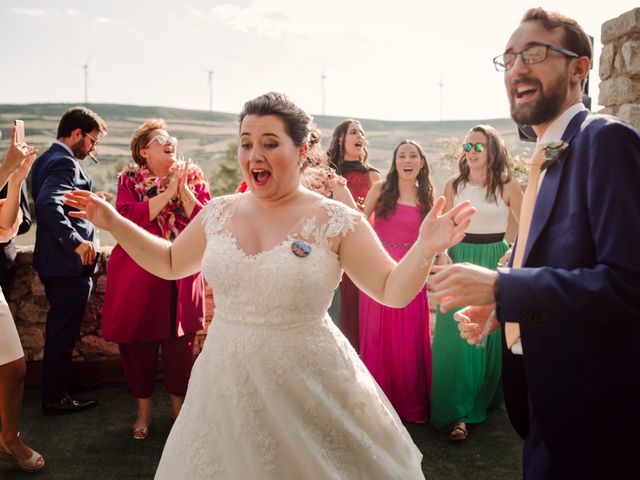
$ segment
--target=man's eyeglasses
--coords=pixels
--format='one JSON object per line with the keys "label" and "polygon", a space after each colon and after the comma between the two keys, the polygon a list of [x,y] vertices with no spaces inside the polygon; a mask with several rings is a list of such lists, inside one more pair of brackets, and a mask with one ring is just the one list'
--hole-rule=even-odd
{"label": "man's eyeglasses", "polygon": [[484,152],[486,147],[483,143],[475,143],[477,144],[470,143],[467,143],[463,144],[463,146],[464,151],[469,152],[473,151],[474,150],[479,153],[480,153]]}
{"label": "man's eyeglasses", "polygon": [[91,134],[84,132],[82,133],[89,138],[91,142],[92,146],[94,146],[98,144],[99,142],[99,140],[91,135]]}
{"label": "man's eyeglasses", "polygon": [[171,137],[167,135],[164,135],[160,134],[162,135],[157,135],[150,140],[147,144],[145,148],[150,146],[153,141],[157,141],[159,145],[164,146],[168,143],[170,143],[176,147],[178,142],[176,137]]}
{"label": "man's eyeglasses", "polygon": [[573,58],[578,58],[579,55],[566,49],[548,44],[535,44],[519,52],[508,52],[498,56],[492,60],[497,71],[507,71],[511,69],[515,63],[517,56],[520,55],[524,64],[529,65],[540,63],[547,59],[548,50],[552,50]]}

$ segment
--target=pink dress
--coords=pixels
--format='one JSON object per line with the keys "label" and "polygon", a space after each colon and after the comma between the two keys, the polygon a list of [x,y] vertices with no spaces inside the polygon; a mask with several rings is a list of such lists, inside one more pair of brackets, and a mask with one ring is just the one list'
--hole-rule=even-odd
{"label": "pink dress", "polygon": [[[360,333],[360,354],[361,358],[396,410],[401,419],[408,422],[426,422],[428,418],[430,396],[431,354],[429,335],[429,310],[426,286],[417,295],[406,307],[400,309],[383,306],[361,292],[359,303]],[[386,250],[394,260],[399,261],[407,252],[417,238],[421,221],[420,207],[397,204],[395,213],[390,214],[390,219],[375,218],[374,228]]]}

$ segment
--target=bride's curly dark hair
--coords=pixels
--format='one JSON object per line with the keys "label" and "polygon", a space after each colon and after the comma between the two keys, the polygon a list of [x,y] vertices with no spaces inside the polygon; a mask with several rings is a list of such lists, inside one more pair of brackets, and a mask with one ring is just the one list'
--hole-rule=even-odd
{"label": "bride's curly dark hair", "polygon": [[381,192],[376,203],[375,210],[376,217],[388,219],[389,215],[395,212],[400,193],[398,183],[398,172],[396,164],[397,153],[400,147],[407,144],[413,145],[417,150],[422,161],[422,165],[416,179],[418,203],[421,209],[421,215],[423,219],[432,207],[434,202],[434,187],[431,179],[429,165],[423,149],[417,142],[410,140],[403,140],[395,149],[393,153],[392,165],[381,188]]}

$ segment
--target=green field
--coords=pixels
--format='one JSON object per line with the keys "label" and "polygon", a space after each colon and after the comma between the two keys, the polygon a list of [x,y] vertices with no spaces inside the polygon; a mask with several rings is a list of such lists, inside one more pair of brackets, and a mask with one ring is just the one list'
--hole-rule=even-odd
{"label": "green field", "polygon": [[[215,168],[225,157],[225,152],[231,143],[237,141],[237,116],[233,114],[159,107],[107,104],[90,104],[89,107],[101,115],[109,125],[109,134],[101,140],[97,153],[100,162],[97,166],[88,160],[83,164],[94,180],[94,190],[115,192],[117,174],[125,164],[131,162],[129,143],[132,134],[139,125],[149,118],[163,118],[167,121],[170,132],[179,139],[179,152],[200,164],[212,184],[216,183]],[[456,165],[451,162],[451,147],[441,146],[443,139],[456,139],[453,145],[459,144],[472,126],[479,123],[494,125],[502,135],[512,156],[529,156],[531,145],[519,141],[517,131],[511,119],[415,122],[401,122],[365,119],[361,120],[369,141],[370,162],[384,172],[389,166],[393,150],[402,139],[413,139],[424,147],[431,165],[437,191],[440,192],[447,178],[453,174]],[[55,138],[59,119],[72,104],[28,104],[24,105],[0,105],[0,127],[5,142],[10,133],[10,128],[14,119],[24,119],[27,141],[44,152]],[[326,116],[316,116],[315,120],[323,132],[323,146],[328,145],[334,127],[345,118]],[[28,234],[19,239],[19,243],[32,244],[32,238]],[[106,235],[103,244],[109,244],[113,241]]]}

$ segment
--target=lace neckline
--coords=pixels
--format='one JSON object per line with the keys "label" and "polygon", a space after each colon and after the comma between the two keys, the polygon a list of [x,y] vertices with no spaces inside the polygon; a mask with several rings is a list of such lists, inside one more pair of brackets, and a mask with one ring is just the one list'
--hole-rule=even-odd
{"label": "lace neckline", "polygon": [[322,198],[312,204],[308,210],[291,226],[287,230],[286,234],[280,237],[281,239],[271,246],[254,253],[249,252],[240,246],[236,236],[229,227],[233,220],[233,215],[236,211],[243,195],[239,195],[233,202],[231,209],[232,213],[229,218],[229,223],[227,227],[223,228],[223,232],[233,241],[234,248],[245,257],[250,258],[256,258],[276,250],[286,243],[291,242],[297,237],[301,237],[306,240],[307,235],[304,234],[311,228],[310,223],[315,223],[315,211],[318,206],[322,204],[324,198]]}

